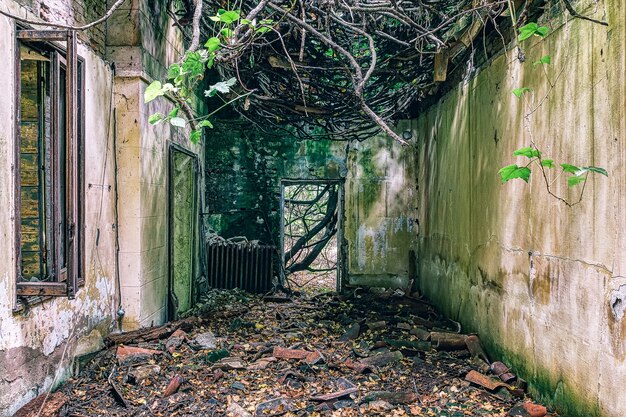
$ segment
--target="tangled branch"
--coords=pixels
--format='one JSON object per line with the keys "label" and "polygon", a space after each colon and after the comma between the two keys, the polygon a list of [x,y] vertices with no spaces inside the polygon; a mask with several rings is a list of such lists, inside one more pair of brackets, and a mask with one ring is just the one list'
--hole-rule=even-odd
{"label": "tangled branch", "polygon": [[[220,20],[219,2],[205,0],[201,27],[203,39],[217,38],[221,44],[214,61],[221,79],[236,78],[242,90],[250,93],[246,100],[236,102],[233,108],[245,118],[268,130],[289,129],[301,137],[312,138],[322,137],[337,140],[362,140],[382,130],[398,142],[407,144],[392,128],[393,123],[407,115],[410,105],[438,89],[433,77],[434,54],[441,50],[459,44],[464,35],[487,15],[498,15],[507,0],[427,0],[417,1],[391,0],[262,0],[242,0],[236,21]],[[188,0],[188,10],[197,10],[198,0]]]}

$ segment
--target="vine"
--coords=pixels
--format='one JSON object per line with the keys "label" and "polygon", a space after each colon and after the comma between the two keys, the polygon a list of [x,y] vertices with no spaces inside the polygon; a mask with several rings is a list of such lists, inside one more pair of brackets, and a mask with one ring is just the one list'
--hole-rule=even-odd
{"label": "vine", "polygon": [[[532,172],[530,166],[535,165],[539,167],[548,193],[553,197],[571,207],[581,202],[589,174],[600,174],[608,177],[608,173],[604,168],[593,166],[580,167],[567,163],[559,163],[561,170],[553,178],[549,178],[549,171],[557,167],[553,159],[544,158],[542,152],[537,146],[532,138],[532,132],[529,125],[527,126],[531,139],[531,146],[518,149],[513,152],[513,156],[528,158],[527,163],[523,165],[511,164],[501,168],[498,172],[503,184],[514,179],[520,179],[528,183]],[[545,26],[539,26],[535,21],[518,28],[518,49],[520,43],[534,37],[545,38],[549,32],[549,28]],[[565,177],[569,188],[582,184],[581,191],[577,200],[573,202],[554,193],[551,187],[560,177]],[[552,56],[545,55],[532,63],[533,68],[541,66],[550,86],[548,95],[555,85],[547,76],[546,66],[552,65]],[[522,99],[525,94],[533,92],[532,88],[524,86],[511,90],[517,98]],[[538,106],[527,113],[524,118],[526,122],[530,123],[529,118],[542,104],[543,100]]]}

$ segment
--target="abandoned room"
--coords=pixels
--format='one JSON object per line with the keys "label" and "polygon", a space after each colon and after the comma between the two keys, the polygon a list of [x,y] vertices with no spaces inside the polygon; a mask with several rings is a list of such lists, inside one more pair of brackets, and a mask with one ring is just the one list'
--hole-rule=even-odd
{"label": "abandoned room", "polygon": [[0,0],[0,121],[0,333],[0,417],[19,416],[397,416],[624,417],[626,413],[626,16],[620,0]]}

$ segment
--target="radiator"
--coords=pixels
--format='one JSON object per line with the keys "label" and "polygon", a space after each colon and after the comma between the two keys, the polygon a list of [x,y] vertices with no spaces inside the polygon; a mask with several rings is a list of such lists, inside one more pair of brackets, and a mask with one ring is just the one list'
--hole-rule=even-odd
{"label": "radiator", "polygon": [[272,246],[253,246],[223,243],[208,243],[206,249],[208,286],[214,288],[226,289],[239,288],[254,293],[265,293],[272,289],[272,281],[274,269],[274,256],[276,252],[276,248]]}

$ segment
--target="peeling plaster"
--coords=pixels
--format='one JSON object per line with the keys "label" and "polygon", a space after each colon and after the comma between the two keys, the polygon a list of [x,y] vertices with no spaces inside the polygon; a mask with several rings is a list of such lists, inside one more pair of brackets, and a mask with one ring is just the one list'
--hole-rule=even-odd
{"label": "peeling plaster", "polygon": [[616,290],[612,291],[610,303],[611,309],[617,321],[621,321],[623,319],[626,309],[626,285],[622,285]]}

